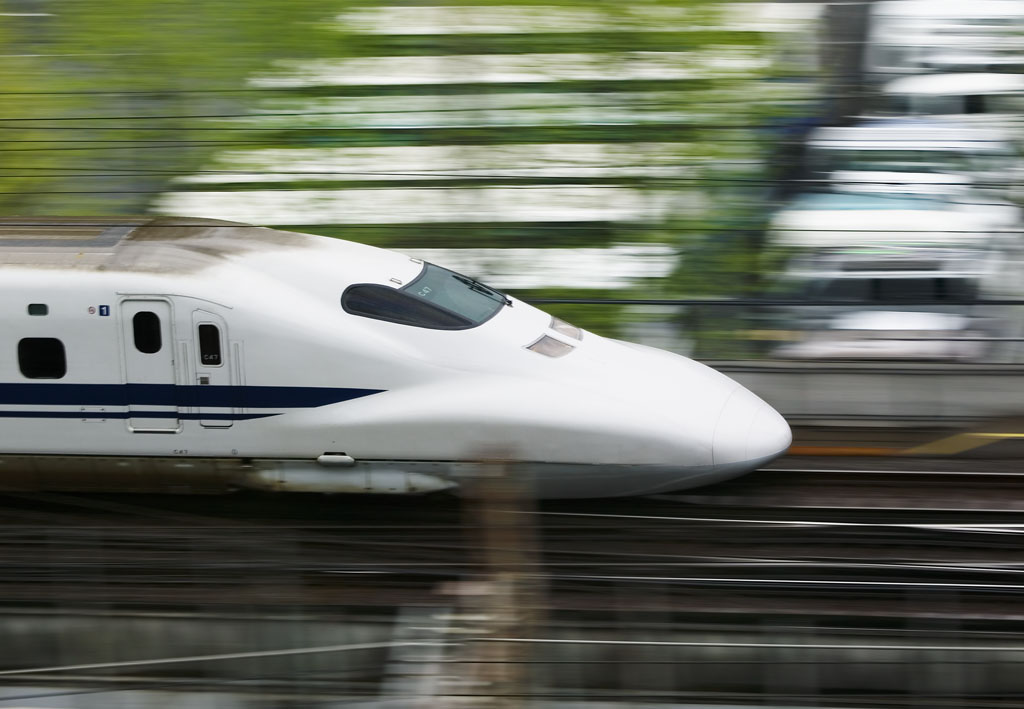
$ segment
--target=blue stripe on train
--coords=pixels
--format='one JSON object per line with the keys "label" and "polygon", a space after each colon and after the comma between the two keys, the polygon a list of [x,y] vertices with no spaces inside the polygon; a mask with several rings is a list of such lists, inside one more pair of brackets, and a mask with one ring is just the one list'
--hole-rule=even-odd
{"label": "blue stripe on train", "polygon": [[169,384],[71,384],[47,383],[0,383],[0,405],[63,405],[96,406],[160,405],[178,407],[289,408],[308,408],[346,401],[379,393],[386,390],[351,388],[267,386],[182,386]]}
{"label": "blue stripe on train", "polygon": [[84,411],[33,411],[0,411],[0,418],[47,418],[70,419],[117,419],[140,418],[162,418],[192,420],[249,420],[270,417],[280,415],[279,413],[240,414],[228,413],[180,413],[176,411],[122,411],[106,412]]}

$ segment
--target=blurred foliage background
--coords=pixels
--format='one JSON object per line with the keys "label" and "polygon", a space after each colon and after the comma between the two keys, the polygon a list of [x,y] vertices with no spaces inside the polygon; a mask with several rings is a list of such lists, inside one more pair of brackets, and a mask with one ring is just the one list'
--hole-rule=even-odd
{"label": "blurred foliage background", "polygon": [[[128,214],[147,213],[218,217],[324,234],[422,254],[526,298],[743,296],[758,289],[763,266],[758,257],[768,207],[779,198],[780,156],[818,112],[814,26],[799,18],[764,18],[760,5],[726,5],[703,0],[565,1],[409,5],[331,0],[263,0],[187,3],[162,0],[0,0],[0,209],[7,215]],[[620,306],[552,306],[548,309],[589,329],[618,336],[661,315]]]}

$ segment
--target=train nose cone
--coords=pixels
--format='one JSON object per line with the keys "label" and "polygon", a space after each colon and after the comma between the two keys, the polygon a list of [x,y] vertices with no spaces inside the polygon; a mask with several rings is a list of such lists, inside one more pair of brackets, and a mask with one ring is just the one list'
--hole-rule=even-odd
{"label": "train nose cone", "polygon": [[713,461],[716,466],[747,466],[751,469],[780,455],[791,445],[792,437],[789,426],[780,414],[755,395],[742,387],[737,387],[730,396],[722,410],[715,430],[712,449]]}

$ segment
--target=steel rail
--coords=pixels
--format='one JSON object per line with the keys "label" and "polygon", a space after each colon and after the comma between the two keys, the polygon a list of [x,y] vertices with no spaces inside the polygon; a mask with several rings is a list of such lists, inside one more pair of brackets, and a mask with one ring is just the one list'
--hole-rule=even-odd
{"label": "steel rail", "polygon": [[784,579],[709,577],[635,576],[616,576],[589,574],[574,575],[558,574],[539,575],[537,579],[603,581],[646,583],[651,582],[710,587],[757,586],[819,590],[825,588],[899,590],[903,591],[916,590],[935,590],[965,592],[1001,592],[1024,593],[1024,584],[964,583],[952,582],[870,581],[827,579]]}
{"label": "steel rail", "polygon": [[130,667],[144,667],[195,662],[203,662],[289,656],[332,653],[359,650],[389,648],[401,646],[436,646],[444,643],[423,641],[382,641],[370,643],[346,644],[260,651],[186,656],[178,657],[69,665],[62,665],[12,670],[0,670],[0,676],[8,677],[13,676],[99,669],[118,669]]}
{"label": "steel rail", "polygon": [[537,644],[568,644],[636,647],[690,647],[709,648],[839,650],[893,651],[968,652],[1024,652],[1024,646],[1016,645],[997,646],[945,645],[913,645],[814,643],[781,643],[678,641],[571,639],[544,638],[488,637],[469,637],[473,642]]}
{"label": "steel rail", "polygon": [[1024,477],[1024,471],[977,471],[963,470],[957,471],[923,470],[864,469],[818,468],[762,468],[749,475],[758,476],[776,474],[823,474],[846,475],[880,475],[897,477],[902,476],[927,476],[946,477],[951,476],[1000,478],[1005,477],[1013,478]]}
{"label": "steel rail", "polygon": [[622,514],[579,512],[518,511],[507,510],[510,514],[533,515],[552,517],[641,520],[665,522],[683,522],[716,523],[795,527],[805,527],[886,528],[947,531],[959,531],[1024,532],[1024,523],[940,523],[906,522],[858,522],[825,520],[767,519],[656,515]]}

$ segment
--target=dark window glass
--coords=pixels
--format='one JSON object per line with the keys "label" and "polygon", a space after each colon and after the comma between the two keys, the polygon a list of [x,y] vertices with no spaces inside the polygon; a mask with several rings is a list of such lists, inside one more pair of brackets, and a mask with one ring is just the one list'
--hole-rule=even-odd
{"label": "dark window glass", "polygon": [[814,282],[811,296],[823,300],[832,301],[839,300],[860,301],[867,300],[869,296],[870,281],[859,279],[836,279],[822,282]]}
{"label": "dark window glass", "polygon": [[936,299],[941,300],[971,300],[979,297],[977,282],[966,278],[940,278],[936,280]]}
{"label": "dark window glass", "polygon": [[862,302],[881,301],[908,301],[915,302],[970,300],[978,298],[977,284],[972,279],[945,277],[932,278],[923,277],[919,278],[844,278],[821,282],[812,282],[807,293],[809,297],[825,300],[845,300]]}
{"label": "dark window glass", "polygon": [[464,329],[473,326],[473,322],[467,318],[400,290],[387,286],[372,284],[359,284],[348,287],[342,296],[341,302],[344,309],[351,314],[402,324],[433,329]]}
{"label": "dark window glass", "polygon": [[493,316],[504,306],[511,303],[505,295],[471,278],[426,262],[423,269],[416,279],[401,290],[467,319],[474,326],[481,324]]}
{"label": "dark window glass", "polygon": [[54,338],[24,338],[18,342],[18,358],[20,371],[26,378],[41,379],[58,379],[64,377],[67,371],[65,350],[61,341]]}
{"label": "dark window glass", "polygon": [[28,314],[34,316],[44,316],[48,314],[48,304],[28,304]]}
{"label": "dark window glass", "polygon": [[913,300],[918,301],[972,299],[977,295],[972,283],[966,279],[952,278],[921,278],[917,279],[879,279],[880,287],[880,299],[891,300]]}
{"label": "dark window glass", "polygon": [[967,95],[964,102],[965,106],[964,112],[968,114],[981,114],[987,111],[984,95]]}
{"label": "dark window glass", "polygon": [[148,311],[142,311],[134,314],[133,321],[134,344],[137,350],[143,353],[152,354],[160,351],[162,343],[160,319],[155,313]]}
{"label": "dark window glass", "polygon": [[916,301],[933,299],[934,295],[933,279],[876,279],[872,299],[885,300]]}
{"label": "dark window glass", "polygon": [[219,328],[211,324],[200,324],[198,328],[200,359],[201,363],[205,366],[219,366],[222,364]]}

